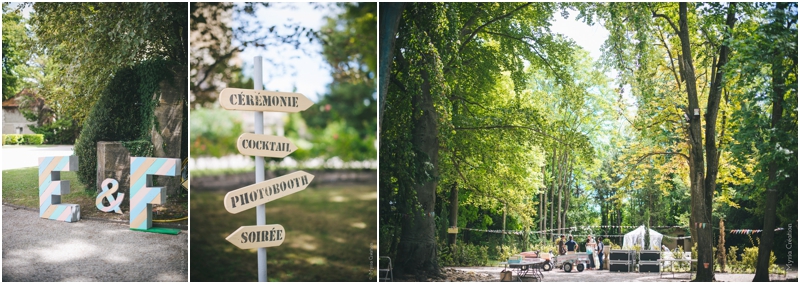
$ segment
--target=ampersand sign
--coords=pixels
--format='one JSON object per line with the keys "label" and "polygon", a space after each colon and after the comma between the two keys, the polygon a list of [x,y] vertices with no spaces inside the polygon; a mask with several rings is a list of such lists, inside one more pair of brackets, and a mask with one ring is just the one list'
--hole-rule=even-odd
{"label": "ampersand sign", "polygon": [[[119,206],[122,202],[124,198],[124,193],[118,194],[117,199],[114,198],[113,193],[117,192],[118,188],[118,181],[114,179],[108,178],[102,182],[102,191],[96,199],[96,205],[98,209],[104,212],[111,212],[112,210],[122,215],[122,211]],[[107,198],[109,202],[110,206],[104,206],[102,202],[103,198]],[[109,190],[108,185],[110,182],[112,186]]]}

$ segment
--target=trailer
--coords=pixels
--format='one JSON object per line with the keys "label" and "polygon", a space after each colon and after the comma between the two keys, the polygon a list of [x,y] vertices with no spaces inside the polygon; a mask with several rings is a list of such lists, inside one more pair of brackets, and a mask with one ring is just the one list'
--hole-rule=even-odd
{"label": "trailer", "polygon": [[566,272],[571,272],[574,267],[580,272],[584,271],[588,266],[589,262],[587,254],[583,253],[576,253],[574,254],[560,255],[552,258],[552,265],[544,265],[543,269],[548,272],[554,268],[562,269]]}

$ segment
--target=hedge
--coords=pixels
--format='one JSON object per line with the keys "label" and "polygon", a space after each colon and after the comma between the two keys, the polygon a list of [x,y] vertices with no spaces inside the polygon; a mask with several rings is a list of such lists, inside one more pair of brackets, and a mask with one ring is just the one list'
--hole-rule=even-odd
{"label": "hedge", "polygon": [[168,66],[169,62],[162,60],[149,60],[132,67],[127,67],[118,71],[101,94],[99,99],[92,108],[85,122],[75,145],[75,152],[81,162],[78,171],[79,180],[87,186],[86,191],[95,191],[94,185],[96,181],[97,157],[97,141],[144,141],[131,144],[129,148],[138,148],[140,152],[146,153],[153,146],[141,145],[150,143],[150,131],[155,120],[154,112],[159,96],[154,97],[159,87],[159,83],[164,79],[172,79]]}
{"label": "hedge", "polygon": [[17,145],[21,144],[28,145],[41,145],[44,140],[44,136],[40,134],[2,134],[2,144],[5,145],[12,145],[10,144]]}

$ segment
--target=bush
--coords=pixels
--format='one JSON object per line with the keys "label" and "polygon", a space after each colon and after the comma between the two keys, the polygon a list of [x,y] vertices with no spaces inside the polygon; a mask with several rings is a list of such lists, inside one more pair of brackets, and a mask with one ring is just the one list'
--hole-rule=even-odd
{"label": "bush", "polygon": [[20,144],[24,141],[23,136],[24,135],[18,134],[3,134],[3,144],[6,145],[16,145]]}
{"label": "bush", "polygon": [[29,125],[29,128],[35,133],[44,135],[44,143],[56,145],[67,145],[74,144],[79,133],[79,129],[78,124],[71,119],[67,118],[62,118],[51,123],[42,125],[42,126]]}
{"label": "bush", "polygon": [[32,145],[40,145],[42,144],[44,140],[44,136],[40,134],[24,134],[23,137],[25,144]]}
{"label": "bush", "polygon": [[39,134],[2,134],[2,145],[17,145],[21,144],[28,145],[41,145],[43,142],[43,135]]}
{"label": "bush", "polygon": [[139,140],[150,141],[150,131],[153,127],[155,107],[158,101],[154,96],[158,88],[159,83],[165,78],[171,78],[166,60],[149,60],[133,67],[124,68],[118,71],[101,94],[97,102],[92,108],[85,122],[75,145],[75,152],[80,161],[78,174],[80,181],[86,185],[88,191],[94,191],[94,185],[96,181],[97,155],[97,141],[134,141]]}
{"label": "bush", "polygon": [[514,245],[502,245],[496,247],[497,251],[497,259],[501,261],[506,261],[510,256],[519,254],[520,250]]}
{"label": "bush", "polygon": [[485,246],[480,246],[469,244],[457,244],[449,246],[440,243],[439,260],[443,266],[483,266],[487,265],[489,261],[488,252],[488,248]]}

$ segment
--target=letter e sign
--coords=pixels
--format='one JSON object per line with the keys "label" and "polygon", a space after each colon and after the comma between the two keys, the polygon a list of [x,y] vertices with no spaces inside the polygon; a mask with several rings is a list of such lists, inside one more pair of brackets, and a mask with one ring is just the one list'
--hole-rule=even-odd
{"label": "letter e sign", "polygon": [[57,156],[55,157],[39,157],[39,187],[40,209],[40,218],[70,222],[74,222],[80,220],[80,206],[77,204],[61,204],[61,195],[70,193],[70,182],[60,180],[60,171],[78,171],[78,156]]}

